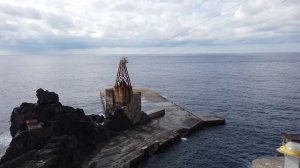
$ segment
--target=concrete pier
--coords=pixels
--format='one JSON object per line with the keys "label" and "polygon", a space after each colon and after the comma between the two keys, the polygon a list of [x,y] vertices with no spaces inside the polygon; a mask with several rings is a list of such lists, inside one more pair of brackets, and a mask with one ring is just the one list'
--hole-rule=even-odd
{"label": "concrete pier", "polygon": [[[89,157],[82,167],[94,168],[115,167],[133,167],[140,162],[145,160],[157,152],[180,140],[180,136],[188,134],[200,127],[203,127],[213,125],[220,125],[225,124],[225,120],[223,118],[216,116],[208,116],[202,117],[186,110],[153,91],[148,89],[138,89],[134,91],[141,92],[142,99],[142,109],[153,118],[150,123],[142,125],[137,125],[127,130],[121,132],[117,135],[111,138],[111,139],[100,144],[101,148],[97,149],[93,155]],[[102,103],[105,103],[105,92],[101,92]]]}

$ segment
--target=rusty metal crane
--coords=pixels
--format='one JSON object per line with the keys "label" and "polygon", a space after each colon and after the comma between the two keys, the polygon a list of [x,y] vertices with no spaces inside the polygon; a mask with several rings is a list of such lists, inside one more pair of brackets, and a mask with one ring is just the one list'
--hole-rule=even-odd
{"label": "rusty metal crane", "polygon": [[120,61],[117,75],[116,80],[115,86],[131,86],[130,78],[128,72],[126,65],[128,62],[127,58],[125,57],[123,57]]}
{"label": "rusty metal crane", "polygon": [[115,93],[115,101],[117,105],[122,106],[127,104],[130,100],[132,92],[132,88],[128,71],[126,65],[128,62],[127,58],[125,57],[123,57],[120,61],[116,79],[116,82],[114,87]]}
{"label": "rusty metal crane", "polygon": [[126,65],[128,61],[125,57],[120,60],[120,61],[114,88],[110,88],[105,90],[105,101],[106,103],[105,108],[105,112],[106,116],[110,115],[110,113],[114,113],[116,110],[121,108],[128,118],[133,124],[139,123],[142,115],[141,108],[141,92],[134,90],[133,90],[130,79],[128,71]]}

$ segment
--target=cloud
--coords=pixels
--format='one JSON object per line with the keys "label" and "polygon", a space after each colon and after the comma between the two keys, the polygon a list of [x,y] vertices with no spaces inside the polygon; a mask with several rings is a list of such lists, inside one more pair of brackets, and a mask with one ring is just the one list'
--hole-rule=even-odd
{"label": "cloud", "polygon": [[29,7],[25,7],[13,6],[5,4],[0,4],[0,11],[5,14],[12,16],[25,18],[36,19],[41,19],[41,17],[40,13],[36,9]]}
{"label": "cloud", "polygon": [[57,50],[111,48],[123,47],[123,48],[182,47],[216,46],[219,48],[223,45],[247,45],[282,43],[282,44],[295,43],[299,43],[300,29],[299,31],[300,21],[300,2],[296,0],[273,0],[267,1],[263,0],[225,1],[212,1],[204,0],[200,1],[186,0],[175,0],[171,1],[157,0],[139,0],[141,1],[127,0],[114,1],[106,0],[92,0],[78,1],[63,0],[41,1],[28,0],[26,2],[18,0],[5,0],[0,2],[0,49],[5,50],[24,51]]}

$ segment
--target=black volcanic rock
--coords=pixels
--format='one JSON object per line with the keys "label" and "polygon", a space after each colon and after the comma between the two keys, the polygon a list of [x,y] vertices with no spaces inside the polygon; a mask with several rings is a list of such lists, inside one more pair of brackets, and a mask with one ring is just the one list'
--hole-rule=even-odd
{"label": "black volcanic rock", "polygon": [[104,126],[112,130],[117,131],[121,131],[129,128],[133,125],[132,123],[124,112],[123,109],[119,109],[112,113],[109,113],[108,117],[106,118]]}
{"label": "black volcanic rock", "polygon": [[41,131],[23,131],[18,134],[18,136],[15,136],[12,140],[7,150],[6,151],[5,155],[1,158],[0,163],[1,164],[11,160],[34,149],[41,149],[47,142],[50,137],[50,135],[44,132],[46,131],[42,130],[39,130]]}
{"label": "black volcanic rock", "polygon": [[102,116],[98,115],[93,114],[89,115],[87,116],[89,116],[91,120],[98,124],[99,124],[103,123],[105,119],[104,116],[100,115]]}
{"label": "black volcanic rock", "polygon": [[[37,90],[38,103],[23,103],[18,107],[14,108],[11,117],[11,122],[10,133],[13,138],[4,156],[0,160],[0,167],[18,167],[57,168],[72,168],[79,167],[82,159],[94,149],[95,149],[96,143],[108,139],[111,135],[111,131],[100,124],[104,119],[100,116],[95,115],[91,116],[87,116],[82,109],[65,106],[61,105],[57,94],[53,92],[45,91],[42,88]],[[39,163],[43,161],[43,165]]]}
{"label": "black volcanic rock", "polygon": [[46,91],[40,88],[40,90],[39,88],[36,92],[36,95],[38,99],[38,104],[42,105],[43,104],[55,104],[59,103],[59,98],[58,94],[57,94],[53,92],[49,92],[47,89]]}

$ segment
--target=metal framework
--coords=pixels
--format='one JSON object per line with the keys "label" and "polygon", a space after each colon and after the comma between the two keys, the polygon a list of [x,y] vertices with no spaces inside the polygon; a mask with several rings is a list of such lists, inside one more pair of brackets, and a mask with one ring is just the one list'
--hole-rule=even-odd
{"label": "metal framework", "polygon": [[116,80],[115,86],[122,86],[120,87],[127,86],[131,86],[130,78],[128,72],[126,65],[128,62],[127,58],[125,57],[123,57],[120,61],[118,70]]}

